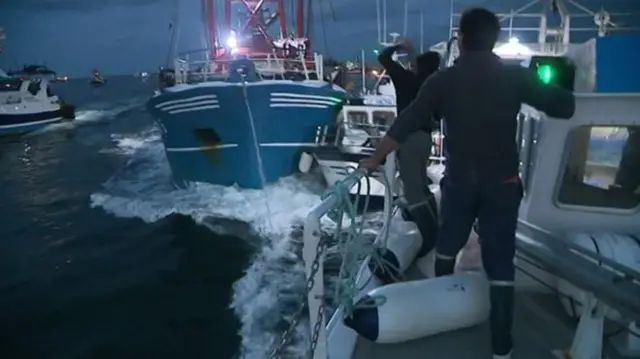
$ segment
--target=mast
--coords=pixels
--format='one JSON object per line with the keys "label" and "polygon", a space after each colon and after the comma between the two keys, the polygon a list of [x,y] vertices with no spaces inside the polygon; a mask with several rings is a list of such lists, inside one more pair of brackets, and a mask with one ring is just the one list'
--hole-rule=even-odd
{"label": "mast", "polygon": [[206,2],[206,8],[207,10],[206,15],[208,19],[207,23],[209,28],[207,30],[208,34],[208,39],[209,43],[208,45],[211,60],[216,57],[216,23],[214,5],[215,5],[214,0],[202,0]]}

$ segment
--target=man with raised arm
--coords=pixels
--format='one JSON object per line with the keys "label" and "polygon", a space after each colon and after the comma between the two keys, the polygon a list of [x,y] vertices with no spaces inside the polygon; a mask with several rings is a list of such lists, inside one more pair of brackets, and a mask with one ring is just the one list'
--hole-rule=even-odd
{"label": "man with raised arm", "polygon": [[[433,124],[429,121],[418,131],[411,134],[398,151],[398,162],[400,174],[403,184],[404,194],[408,207],[405,213],[408,218],[415,222],[423,239],[423,243],[417,257],[422,257],[431,251],[435,244],[438,223],[436,199],[427,186],[431,183],[426,174],[426,169],[431,150]],[[414,49],[410,42],[405,40],[397,45],[385,48],[377,58],[392,80],[396,94],[397,114],[401,113],[415,98],[423,82],[439,69],[440,57],[437,52],[428,52],[416,57]],[[415,72],[406,69],[393,60],[393,54],[401,49],[407,52]]]}
{"label": "man with raised arm", "polygon": [[412,134],[427,125],[436,112],[442,115],[446,131],[445,144],[447,155],[445,175],[441,183],[440,225],[436,247],[436,276],[452,274],[456,256],[467,241],[476,217],[482,232],[482,254],[484,268],[490,281],[492,346],[495,359],[511,358],[512,344],[511,332],[513,309],[515,237],[519,207],[523,192],[519,176],[519,159],[516,141],[517,116],[522,103],[529,104],[551,117],[568,119],[574,115],[575,99],[573,94],[555,86],[543,84],[530,69],[505,64],[492,51],[500,33],[499,21],[495,14],[481,7],[466,10],[460,19],[458,41],[461,54],[454,66],[437,72],[423,84],[417,97],[398,117],[371,157],[362,161],[360,165],[365,168],[377,168],[386,155],[395,150]]}

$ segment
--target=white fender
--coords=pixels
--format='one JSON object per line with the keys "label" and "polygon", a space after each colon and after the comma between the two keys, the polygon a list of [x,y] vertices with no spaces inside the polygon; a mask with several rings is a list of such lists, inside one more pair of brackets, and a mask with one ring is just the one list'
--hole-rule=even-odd
{"label": "white fender", "polygon": [[303,152],[300,157],[298,168],[301,173],[307,173],[311,169],[314,159],[312,155],[306,152]]}
{"label": "white fender", "polygon": [[[640,244],[635,239],[625,235],[607,234],[593,234],[578,233],[569,236],[569,240],[587,249],[614,260],[619,263],[640,272]],[[582,304],[585,300],[587,295],[583,290],[562,279],[558,279],[558,291],[564,295],[561,298],[561,303],[569,315],[579,317],[583,309]],[[606,317],[615,321],[621,321],[623,318],[619,312],[609,307],[605,307],[604,312]],[[595,259],[588,258],[591,262],[598,263]]]}
{"label": "white fender", "polygon": [[379,297],[384,298],[384,303],[377,307],[356,308],[352,316],[345,319],[345,324],[367,339],[379,343],[398,343],[476,325],[487,319],[490,309],[488,280],[483,275],[476,273],[466,273],[429,279],[391,284],[376,289],[360,300],[357,304],[370,302],[372,298]]}
{"label": "white fender", "polygon": [[427,168],[427,176],[432,180],[434,184],[439,184],[444,175],[445,165],[441,164],[435,164],[437,165],[432,165]]}
{"label": "white fender", "polygon": [[386,249],[381,256],[384,262],[382,263],[383,267],[377,270],[375,265],[381,263],[370,262],[370,268],[375,275],[384,281],[389,282],[398,277],[400,273],[404,273],[414,260],[422,244],[422,239],[416,223],[395,219],[390,221],[389,236],[386,245]]}

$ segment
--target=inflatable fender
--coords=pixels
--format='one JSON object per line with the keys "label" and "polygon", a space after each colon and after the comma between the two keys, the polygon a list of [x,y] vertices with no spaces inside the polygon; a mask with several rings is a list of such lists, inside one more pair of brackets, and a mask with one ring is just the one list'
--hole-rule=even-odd
{"label": "inflatable fender", "polygon": [[412,222],[394,219],[390,221],[389,236],[386,244],[386,248],[375,248],[376,253],[371,257],[381,259],[377,261],[373,259],[369,261],[369,268],[372,274],[385,283],[391,283],[401,277],[401,273],[404,273],[414,260],[422,244],[422,239],[416,224]]}
{"label": "inflatable fender", "polygon": [[[356,303],[367,307],[356,308],[350,317],[345,318],[344,322],[347,327],[351,328],[364,338],[377,343],[398,343],[476,325],[487,319],[490,310],[489,291],[489,283],[485,276],[477,273],[466,273],[429,279],[391,284],[376,289],[370,292]],[[375,297],[380,297],[384,303],[376,307],[370,305]]]}
{"label": "inflatable fender", "polygon": [[301,173],[308,173],[310,170],[312,166],[314,161],[314,157],[310,154],[306,152],[303,152],[300,157],[298,168]]}
{"label": "inflatable fender", "polygon": [[435,164],[437,165],[432,165],[428,167],[427,168],[427,175],[431,180],[434,184],[439,184],[444,175],[445,167],[445,165],[441,164]]}
{"label": "inflatable fender", "polygon": [[440,185],[439,185],[441,180],[444,175],[445,166],[441,164],[438,164],[427,167],[427,175],[430,180],[434,183],[428,187],[434,195],[436,200],[438,211],[440,211],[440,202],[441,198]]}
{"label": "inflatable fender", "polygon": [[[630,236],[625,235],[607,234],[596,234],[576,233],[568,236],[568,239],[574,243],[601,255],[614,260],[619,263],[640,272],[640,241]],[[582,303],[587,299],[587,293],[581,289],[566,281],[559,278],[557,289],[562,295],[560,299],[565,310],[570,316],[579,317],[582,313],[583,308]],[[620,313],[614,309],[609,307],[604,307],[604,314],[608,319],[616,321],[622,321],[623,319]],[[600,265],[597,260],[588,257],[588,260]]]}

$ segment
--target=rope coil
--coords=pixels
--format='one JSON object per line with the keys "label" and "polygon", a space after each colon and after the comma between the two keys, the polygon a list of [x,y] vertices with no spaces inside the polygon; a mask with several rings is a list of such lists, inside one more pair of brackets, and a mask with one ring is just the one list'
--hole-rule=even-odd
{"label": "rope coil", "polygon": [[[337,182],[323,194],[323,199],[333,195],[337,196],[338,204],[327,215],[336,225],[334,236],[337,246],[336,251],[341,257],[341,262],[333,300],[336,305],[343,308],[344,317],[350,317],[355,309],[377,307],[386,303],[386,298],[379,296],[373,297],[371,301],[356,304],[354,300],[371,279],[373,274],[364,285],[360,287],[356,283],[362,265],[367,259],[380,268],[387,268],[394,265],[384,258],[390,227],[390,222],[393,212],[393,206],[387,206],[382,230],[375,243],[370,243],[363,235],[365,220],[364,216],[359,217],[357,212],[362,196],[364,196],[363,214],[367,212],[371,198],[370,189],[371,181],[370,174],[361,169],[350,169],[354,170],[343,179]],[[353,179],[358,176],[362,176],[366,183],[366,194],[361,194],[362,180],[357,181],[355,198],[352,202],[350,190]],[[382,179],[387,191],[390,190],[386,173],[381,171]]]}

